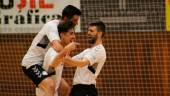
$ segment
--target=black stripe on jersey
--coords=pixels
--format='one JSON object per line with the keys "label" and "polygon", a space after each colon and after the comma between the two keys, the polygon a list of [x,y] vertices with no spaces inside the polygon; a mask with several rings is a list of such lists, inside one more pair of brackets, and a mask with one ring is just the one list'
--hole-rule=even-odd
{"label": "black stripe on jersey", "polygon": [[48,45],[49,41],[48,37],[46,36],[44,36],[37,45],[37,46],[45,49]]}
{"label": "black stripe on jersey", "polygon": [[37,46],[45,49],[46,48],[48,44],[42,44],[38,43]]}
{"label": "black stripe on jersey", "polygon": [[88,68],[91,72],[95,74],[96,71],[94,67],[93,69],[93,66],[88,66]]}

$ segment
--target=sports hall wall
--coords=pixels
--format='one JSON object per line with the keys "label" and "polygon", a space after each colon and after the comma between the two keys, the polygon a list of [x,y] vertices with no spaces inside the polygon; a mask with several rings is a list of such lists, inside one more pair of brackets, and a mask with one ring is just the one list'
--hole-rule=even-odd
{"label": "sports hall wall", "polygon": [[[103,69],[97,80],[97,87],[99,91],[99,96],[169,96],[170,84],[170,32],[166,30],[165,5],[165,0],[80,0],[80,7],[82,11],[81,22],[81,31],[83,32],[76,33],[77,41],[81,43],[76,52],[74,53],[76,54],[89,46],[86,41],[86,37],[87,25],[92,21],[101,20],[105,22],[107,27],[107,31],[103,42],[107,52],[107,59]],[[25,76],[21,69],[20,64],[23,57],[30,45],[32,40],[36,33],[4,33],[0,35],[0,96],[35,96],[35,87],[31,81]],[[76,68],[65,67],[63,72],[63,76],[69,83],[71,85],[75,69]]]}
{"label": "sports hall wall", "polygon": [[[104,42],[107,52],[107,59],[103,69],[97,80],[97,86],[99,90],[99,96],[169,96],[169,90],[170,86],[169,81],[169,74],[170,65],[169,67],[170,59],[170,37],[169,39],[170,34],[166,32],[161,32],[157,33],[153,32],[144,32],[146,33],[141,32],[137,33],[131,32],[110,32],[106,34]],[[22,58],[29,46],[35,34],[13,34],[9,35],[3,34],[5,35],[0,35],[0,44],[2,45],[0,51],[0,60],[1,64],[0,69],[0,96],[34,96],[34,90],[35,86],[26,78],[22,72],[20,67],[20,63]],[[64,68],[64,73],[63,71],[64,76],[70,85],[73,77],[74,72],[75,68]],[[84,33],[80,33],[82,34],[77,34],[78,42],[82,43],[77,52],[82,50],[89,45],[87,45],[85,39],[86,38]]]}

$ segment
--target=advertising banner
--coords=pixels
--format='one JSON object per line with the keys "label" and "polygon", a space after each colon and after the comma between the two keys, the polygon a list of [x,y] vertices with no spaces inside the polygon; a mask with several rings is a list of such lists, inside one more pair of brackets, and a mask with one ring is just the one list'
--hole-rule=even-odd
{"label": "advertising banner", "polygon": [[165,7],[166,11],[166,31],[170,31],[170,0],[166,0],[166,9]]}
{"label": "advertising banner", "polygon": [[[35,33],[39,32],[43,25],[50,20],[54,19],[58,17],[59,14],[60,16],[63,9],[66,5],[73,5],[77,7],[78,8],[80,8],[80,0],[0,0],[0,33]],[[77,25],[76,30],[76,32],[80,32],[80,22],[79,20],[79,25]]]}

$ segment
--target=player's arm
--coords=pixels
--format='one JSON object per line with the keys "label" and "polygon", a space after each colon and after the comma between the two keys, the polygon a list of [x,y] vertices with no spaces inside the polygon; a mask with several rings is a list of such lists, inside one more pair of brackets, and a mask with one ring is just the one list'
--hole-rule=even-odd
{"label": "player's arm", "polygon": [[85,58],[81,60],[77,60],[70,57],[71,56],[66,56],[63,60],[63,61],[66,66],[77,67],[82,67],[91,63],[90,62],[89,60]]}
{"label": "player's arm", "polygon": [[59,63],[60,65],[61,61],[62,63],[63,57],[67,56],[65,55],[76,49],[76,46],[79,44],[75,42],[73,42],[69,44],[65,47],[64,48],[64,49],[60,51],[58,55],[56,56],[52,62],[51,67],[55,67],[58,66]]}
{"label": "player's arm", "polygon": [[50,41],[50,44],[53,49],[57,52],[60,52],[63,48],[63,46],[58,42],[60,42],[60,38],[57,27],[56,26],[56,25],[50,22],[45,25],[46,33],[47,36]]}
{"label": "player's arm", "polygon": [[100,57],[101,59],[102,53],[101,55],[100,49],[95,49],[95,50],[90,52],[86,52],[86,50],[81,53],[77,55],[72,58],[70,56],[66,56],[63,60],[64,64],[68,66],[73,66],[82,67],[86,65],[92,65],[98,60],[99,60]]}
{"label": "player's arm", "polygon": [[63,50],[63,46],[59,43],[59,40],[54,40],[51,42],[51,46],[55,51],[60,52]]}

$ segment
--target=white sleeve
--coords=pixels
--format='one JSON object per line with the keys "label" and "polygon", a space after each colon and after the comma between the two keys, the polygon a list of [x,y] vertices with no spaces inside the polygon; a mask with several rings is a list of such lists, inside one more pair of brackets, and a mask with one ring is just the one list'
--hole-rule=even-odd
{"label": "white sleeve", "polygon": [[102,55],[100,51],[101,50],[96,49],[98,50],[95,49],[93,50],[92,51],[87,53],[83,58],[87,59],[88,61],[89,59],[90,65],[92,65],[98,61]]}
{"label": "white sleeve", "polygon": [[83,57],[84,51],[72,57],[72,59],[79,60],[81,60]]}
{"label": "white sleeve", "polygon": [[58,24],[53,23],[49,22],[51,23],[47,23],[46,26],[47,29],[46,34],[48,38],[50,41],[51,42],[54,40],[60,40],[60,39],[57,27]]}

